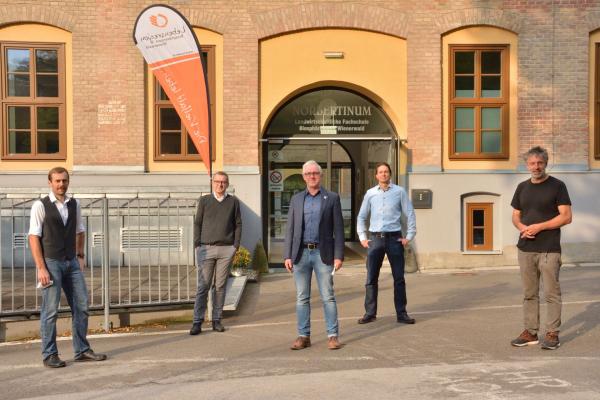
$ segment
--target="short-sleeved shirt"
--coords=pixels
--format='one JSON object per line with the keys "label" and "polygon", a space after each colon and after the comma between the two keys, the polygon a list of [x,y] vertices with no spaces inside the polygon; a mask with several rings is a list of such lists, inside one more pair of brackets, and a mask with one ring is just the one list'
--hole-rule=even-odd
{"label": "short-sleeved shirt", "polygon": [[[546,180],[540,183],[532,183],[530,179],[522,182],[518,185],[512,200],[511,205],[514,209],[521,211],[521,222],[526,225],[547,221],[559,215],[558,206],[563,205],[571,205],[571,201],[565,184],[559,179],[549,176]],[[520,250],[527,252],[556,253],[561,253],[560,238],[560,228],[540,231],[534,239],[523,238],[519,238],[517,246]]]}

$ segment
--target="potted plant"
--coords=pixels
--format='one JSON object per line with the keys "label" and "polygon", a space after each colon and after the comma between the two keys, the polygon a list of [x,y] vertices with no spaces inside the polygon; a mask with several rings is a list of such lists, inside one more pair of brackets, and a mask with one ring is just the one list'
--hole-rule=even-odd
{"label": "potted plant", "polygon": [[239,276],[246,275],[248,271],[251,260],[251,255],[249,251],[244,246],[240,246],[233,258],[231,270],[231,275],[235,276]]}

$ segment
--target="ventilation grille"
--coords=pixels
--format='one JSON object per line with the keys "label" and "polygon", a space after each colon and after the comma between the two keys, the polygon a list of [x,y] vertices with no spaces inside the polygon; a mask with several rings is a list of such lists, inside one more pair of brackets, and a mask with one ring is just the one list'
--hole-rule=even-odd
{"label": "ventilation grille", "polygon": [[93,232],[92,235],[92,247],[103,247],[104,243],[104,236],[102,232]]}
{"label": "ventilation grille", "polygon": [[134,251],[142,249],[169,249],[182,251],[183,235],[183,230],[180,226],[179,228],[143,228],[137,229],[125,228],[121,228],[121,251],[124,252]]}
{"label": "ventilation grille", "polygon": [[13,236],[13,244],[12,242],[13,249],[22,248],[27,248],[28,246],[27,234],[23,233],[14,233]]}

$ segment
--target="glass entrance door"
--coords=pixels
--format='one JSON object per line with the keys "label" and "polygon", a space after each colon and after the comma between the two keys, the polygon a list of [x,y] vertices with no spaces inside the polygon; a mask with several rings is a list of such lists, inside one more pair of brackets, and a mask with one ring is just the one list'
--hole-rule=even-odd
{"label": "glass entrance door", "polygon": [[374,175],[376,162],[387,161],[392,167],[394,178],[397,174],[396,149],[395,140],[316,140],[268,139],[265,156],[266,192],[267,205],[266,214],[266,240],[269,263],[279,265],[283,263],[283,245],[290,201],[294,194],[305,189],[305,183],[302,176],[302,166],[309,158],[317,161],[323,169],[322,187],[340,194],[346,241],[356,241],[356,217],[366,190],[375,185]]}
{"label": "glass entrance door", "polygon": [[353,165],[350,158],[344,149],[336,143],[331,141],[319,142],[280,140],[269,140],[267,152],[267,210],[268,214],[267,231],[269,263],[281,264],[283,260],[283,244],[291,196],[305,189],[305,183],[302,176],[302,165],[309,159],[317,161],[323,170],[322,187],[340,194],[345,230],[345,240],[351,240],[353,235],[353,204],[352,200],[353,186],[352,178],[353,174]]}

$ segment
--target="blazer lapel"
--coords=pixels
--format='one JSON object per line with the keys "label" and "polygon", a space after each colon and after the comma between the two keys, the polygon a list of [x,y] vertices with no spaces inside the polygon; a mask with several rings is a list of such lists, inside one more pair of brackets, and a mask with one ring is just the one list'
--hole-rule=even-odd
{"label": "blazer lapel", "polygon": [[329,200],[329,194],[325,189],[321,188],[322,198],[321,206],[320,211],[320,216],[319,221],[321,221],[323,214],[325,208],[327,203]]}
{"label": "blazer lapel", "polygon": [[298,202],[300,207],[299,208],[299,212],[297,213],[299,220],[298,222],[300,227],[302,227],[302,233],[304,230],[304,203],[306,198],[307,190],[306,188],[303,192],[302,190],[302,195]]}

